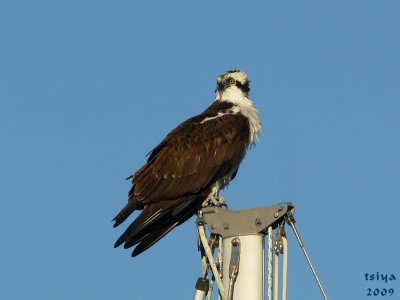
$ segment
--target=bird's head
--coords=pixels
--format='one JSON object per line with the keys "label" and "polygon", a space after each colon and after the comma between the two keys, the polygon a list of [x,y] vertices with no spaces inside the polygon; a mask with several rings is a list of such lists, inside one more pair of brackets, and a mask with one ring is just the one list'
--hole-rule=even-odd
{"label": "bird's head", "polygon": [[217,77],[216,100],[222,100],[235,101],[234,97],[235,98],[240,97],[247,97],[250,91],[249,82],[247,75],[244,71],[236,70],[229,71]]}

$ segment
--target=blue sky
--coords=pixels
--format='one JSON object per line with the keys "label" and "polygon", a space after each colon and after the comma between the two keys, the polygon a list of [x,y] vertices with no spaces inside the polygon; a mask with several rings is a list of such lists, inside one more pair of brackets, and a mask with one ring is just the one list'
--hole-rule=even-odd
{"label": "blue sky", "polygon": [[[136,3],[129,1],[5,1],[0,3],[0,185],[1,194],[0,299],[190,299],[201,267],[196,247],[194,218],[178,228],[144,254],[132,259],[129,251],[112,247],[123,228],[113,229],[111,220],[125,203],[130,184],[123,180],[145,162],[145,154],[181,121],[200,112],[213,101],[216,75],[237,67],[247,72],[251,80],[251,97],[260,111],[263,124],[263,133],[257,146],[249,151],[237,177],[224,194],[233,209],[251,208],[289,201],[295,204],[297,225],[330,299],[367,299],[367,288],[393,288],[400,294],[400,242],[397,234],[400,191],[400,83],[400,5],[398,1],[196,1],[151,1]],[[289,297],[295,299],[321,299],[320,293],[293,234],[289,230]],[[398,280],[385,284],[380,281],[365,281],[365,272],[394,273]]]}

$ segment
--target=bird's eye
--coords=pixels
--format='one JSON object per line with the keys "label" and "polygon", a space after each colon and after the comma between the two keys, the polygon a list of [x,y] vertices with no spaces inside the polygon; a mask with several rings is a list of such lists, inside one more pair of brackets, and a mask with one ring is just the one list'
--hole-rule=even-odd
{"label": "bird's eye", "polygon": [[236,83],[235,79],[231,78],[230,78],[227,80],[230,85],[234,85]]}

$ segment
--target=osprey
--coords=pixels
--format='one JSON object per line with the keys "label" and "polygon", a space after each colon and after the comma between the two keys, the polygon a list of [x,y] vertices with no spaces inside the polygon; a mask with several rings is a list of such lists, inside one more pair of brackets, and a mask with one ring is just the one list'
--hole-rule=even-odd
{"label": "osprey", "polygon": [[258,111],[248,97],[250,89],[247,74],[239,70],[233,70],[217,77],[217,84],[215,102],[200,114],[185,121],[172,130],[148,155],[147,163],[127,179],[132,178],[132,186],[128,194],[128,202],[113,220],[115,227],[119,225],[135,210],[143,210],[118,239],[113,247],[123,244],[125,248],[136,246],[131,256],[136,256],[150,247],[173,229],[187,220],[201,208],[203,203],[218,202],[220,190],[226,186],[235,176],[248,148],[253,145],[260,132],[261,126],[258,116]]}

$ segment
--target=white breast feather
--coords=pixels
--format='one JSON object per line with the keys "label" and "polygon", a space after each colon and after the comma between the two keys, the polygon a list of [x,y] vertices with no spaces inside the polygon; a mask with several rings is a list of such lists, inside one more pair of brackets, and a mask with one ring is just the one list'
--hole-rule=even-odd
{"label": "white breast feather", "polygon": [[233,113],[240,113],[244,115],[249,120],[250,130],[250,145],[254,144],[259,135],[261,131],[261,123],[259,119],[259,112],[254,106],[252,101],[248,98],[245,95],[239,88],[235,86],[231,86],[223,91],[221,94],[217,91],[216,94],[216,101],[227,101],[236,105],[231,109]]}

